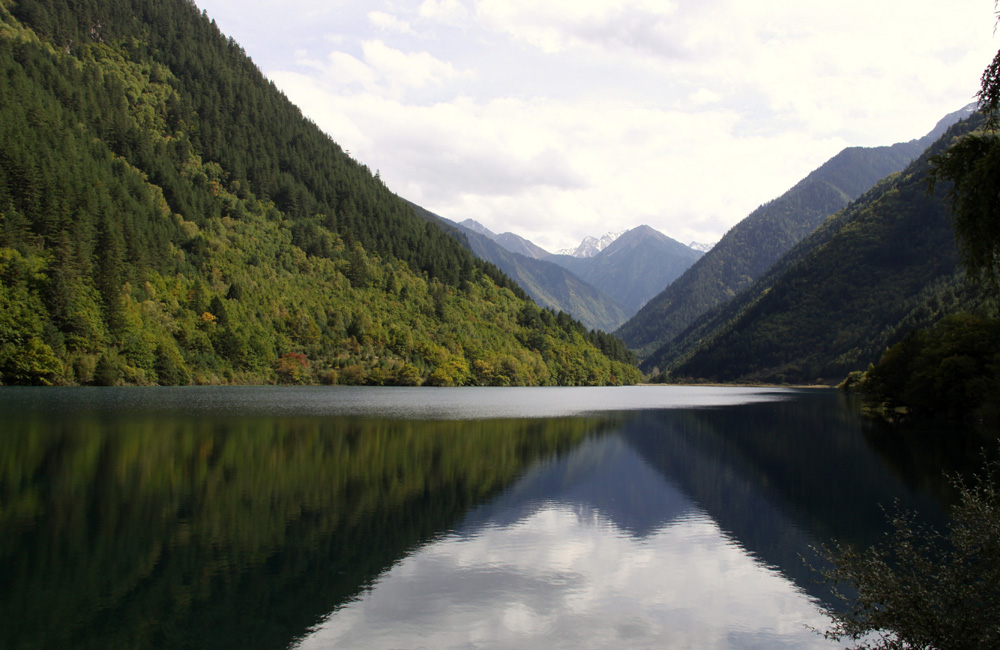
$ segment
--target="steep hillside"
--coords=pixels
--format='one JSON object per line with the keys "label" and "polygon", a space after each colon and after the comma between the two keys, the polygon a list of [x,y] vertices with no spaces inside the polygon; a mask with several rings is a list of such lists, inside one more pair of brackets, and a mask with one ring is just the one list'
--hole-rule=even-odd
{"label": "steep hillside", "polygon": [[567,317],[540,310],[494,266],[477,260],[439,225],[420,218],[363,165],[351,159],[269,83],[242,50],[188,0],[2,0],[0,12],[0,383],[154,383],[297,382],[431,384],[605,383],[634,380],[637,371],[599,351],[615,354],[615,345]]}
{"label": "steep hillside", "polygon": [[981,123],[981,115],[956,125],[903,172],[887,178],[842,211],[833,216],[737,298],[705,315],[670,344],[656,351],[644,363],[646,370],[667,369],[671,376],[726,381],[837,381],[877,360],[886,348],[914,329],[925,327],[960,309],[977,309],[983,301],[977,290],[964,281],[942,187],[932,196],[926,191],[930,157]]}
{"label": "steep hillside", "polygon": [[668,342],[709,309],[730,299],[749,285],[797,243],[810,233],[830,215],[841,209],[887,175],[901,170],[941,135],[947,127],[969,114],[971,107],[966,108],[943,119],[929,134],[918,140],[883,147],[869,148],[853,147],[844,150],[809,175],[780,197],[760,207],[733,228],[703,257],[627,322],[617,333],[642,359]]}
{"label": "steep hillside", "polygon": [[662,291],[701,257],[702,253],[680,243],[648,226],[642,225],[625,232],[593,256],[579,257],[564,255],[554,255],[546,259],[568,269],[589,283],[615,299],[629,316],[636,313],[648,300]]}

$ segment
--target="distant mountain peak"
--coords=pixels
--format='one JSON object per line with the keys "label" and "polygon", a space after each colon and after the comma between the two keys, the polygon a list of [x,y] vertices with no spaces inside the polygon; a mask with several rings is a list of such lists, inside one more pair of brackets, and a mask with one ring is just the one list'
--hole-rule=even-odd
{"label": "distant mountain peak", "polygon": [[521,236],[511,232],[506,232],[492,237],[494,241],[509,251],[536,259],[544,259],[550,256],[547,251]]}
{"label": "distant mountain peak", "polygon": [[662,233],[647,225],[640,225],[624,232],[617,236],[615,239],[602,249],[601,254],[606,255],[612,255],[624,250],[631,250],[638,246],[642,245],[647,240],[652,239],[664,242],[676,242]]}
{"label": "distant mountain peak", "polygon": [[688,247],[694,250],[702,252],[707,252],[711,250],[715,245],[715,243],[702,243],[695,241],[693,241],[688,244]]}
{"label": "distant mountain peak", "polygon": [[470,218],[461,222],[460,225],[468,229],[488,237],[491,239],[496,239],[497,235],[480,223]]}
{"label": "distant mountain peak", "polygon": [[457,224],[471,231],[484,236],[494,241],[508,251],[516,253],[535,259],[544,259],[550,256],[548,252],[530,241],[512,232],[505,232],[501,234],[496,234],[480,223],[470,218]]}
{"label": "distant mountain peak", "polygon": [[954,124],[961,120],[967,119],[978,111],[978,102],[972,102],[960,109],[943,117],[930,132],[918,141],[928,146],[936,140],[942,135]]}
{"label": "distant mountain peak", "polygon": [[579,258],[589,258],[595,256],[616,240],[627,231],[607,232],[599,238],[588,236],[584,238],[579,246],[573,249],[564,249],[557,252],[558,255],[567,255]]}

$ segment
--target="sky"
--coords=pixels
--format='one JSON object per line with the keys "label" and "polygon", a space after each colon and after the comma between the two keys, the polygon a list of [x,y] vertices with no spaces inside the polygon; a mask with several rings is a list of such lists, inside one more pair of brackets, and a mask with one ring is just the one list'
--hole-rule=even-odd
{"label": "sky", "polygon": [[455,222],[471,218],[498,233],[512,231],[553,252],[578,245],[583,237],[648,225],[681,242],[714,242],[758,206],[777,197],[845,147],[886,145],[925,136],[942,117],[972,102],[982,73],[998,50],[993,1],[984,0],[840,0],[831,4],[792,0],[544,0],[195,0],[304,114],[399,195]]}

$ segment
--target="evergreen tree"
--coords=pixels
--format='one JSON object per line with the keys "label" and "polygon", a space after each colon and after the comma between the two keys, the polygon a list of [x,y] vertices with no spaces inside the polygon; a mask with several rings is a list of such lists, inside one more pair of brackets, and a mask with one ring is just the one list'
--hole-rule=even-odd
{"label": "evergreen tree", "polygon": [[495,267],[478,261],[457,241],[394,194],[367,167],[350,158],[268,82],[240,47],[187,0],[21,0],[0,3],[0,336],[0,383],[272,383],[280,380],[419,384],[497,382],[499,375],[469,369],[504,367],[515,382],[543,384],[584,376],[592,383],[635,382],[638,369],[600,354],[576,324],[516,323],[527,296]]}
{"label": "evergreen tree", "polygon": [[948,181],[951,185],[947,193],[951,203],[955,233],[961,250],[964,265],[970,276],[986,283],[1000,296],[1000,138],[996,135],[1000,123],[1000,50],[996,55],[981,77],[981,88],[977,94],[980,110],[986,117],[984,132],[967,135],[934,160],[935,167],[931,178],[932,184],[937,181]]}

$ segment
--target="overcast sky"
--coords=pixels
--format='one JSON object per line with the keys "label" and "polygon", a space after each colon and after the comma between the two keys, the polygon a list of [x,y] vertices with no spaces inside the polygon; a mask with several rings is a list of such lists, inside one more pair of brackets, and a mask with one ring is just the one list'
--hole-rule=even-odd
{"label": "overcast sky", "polygon": [[778,196],[847,145],[876,146],[921,137],[942,117],[972,101],[982,73],[998,49],[991,0],[844,0],[822,3],[799,0],[619,0],[282,0],[196,0],[226,35],[233,36],[274,83],[352,156],[377,171],[394,192],[454,221],[473,218],[496,232],[513,231],[552,251],[576,245],[583,237],[647,224],[680,241],[713,242],[759,205]]}

